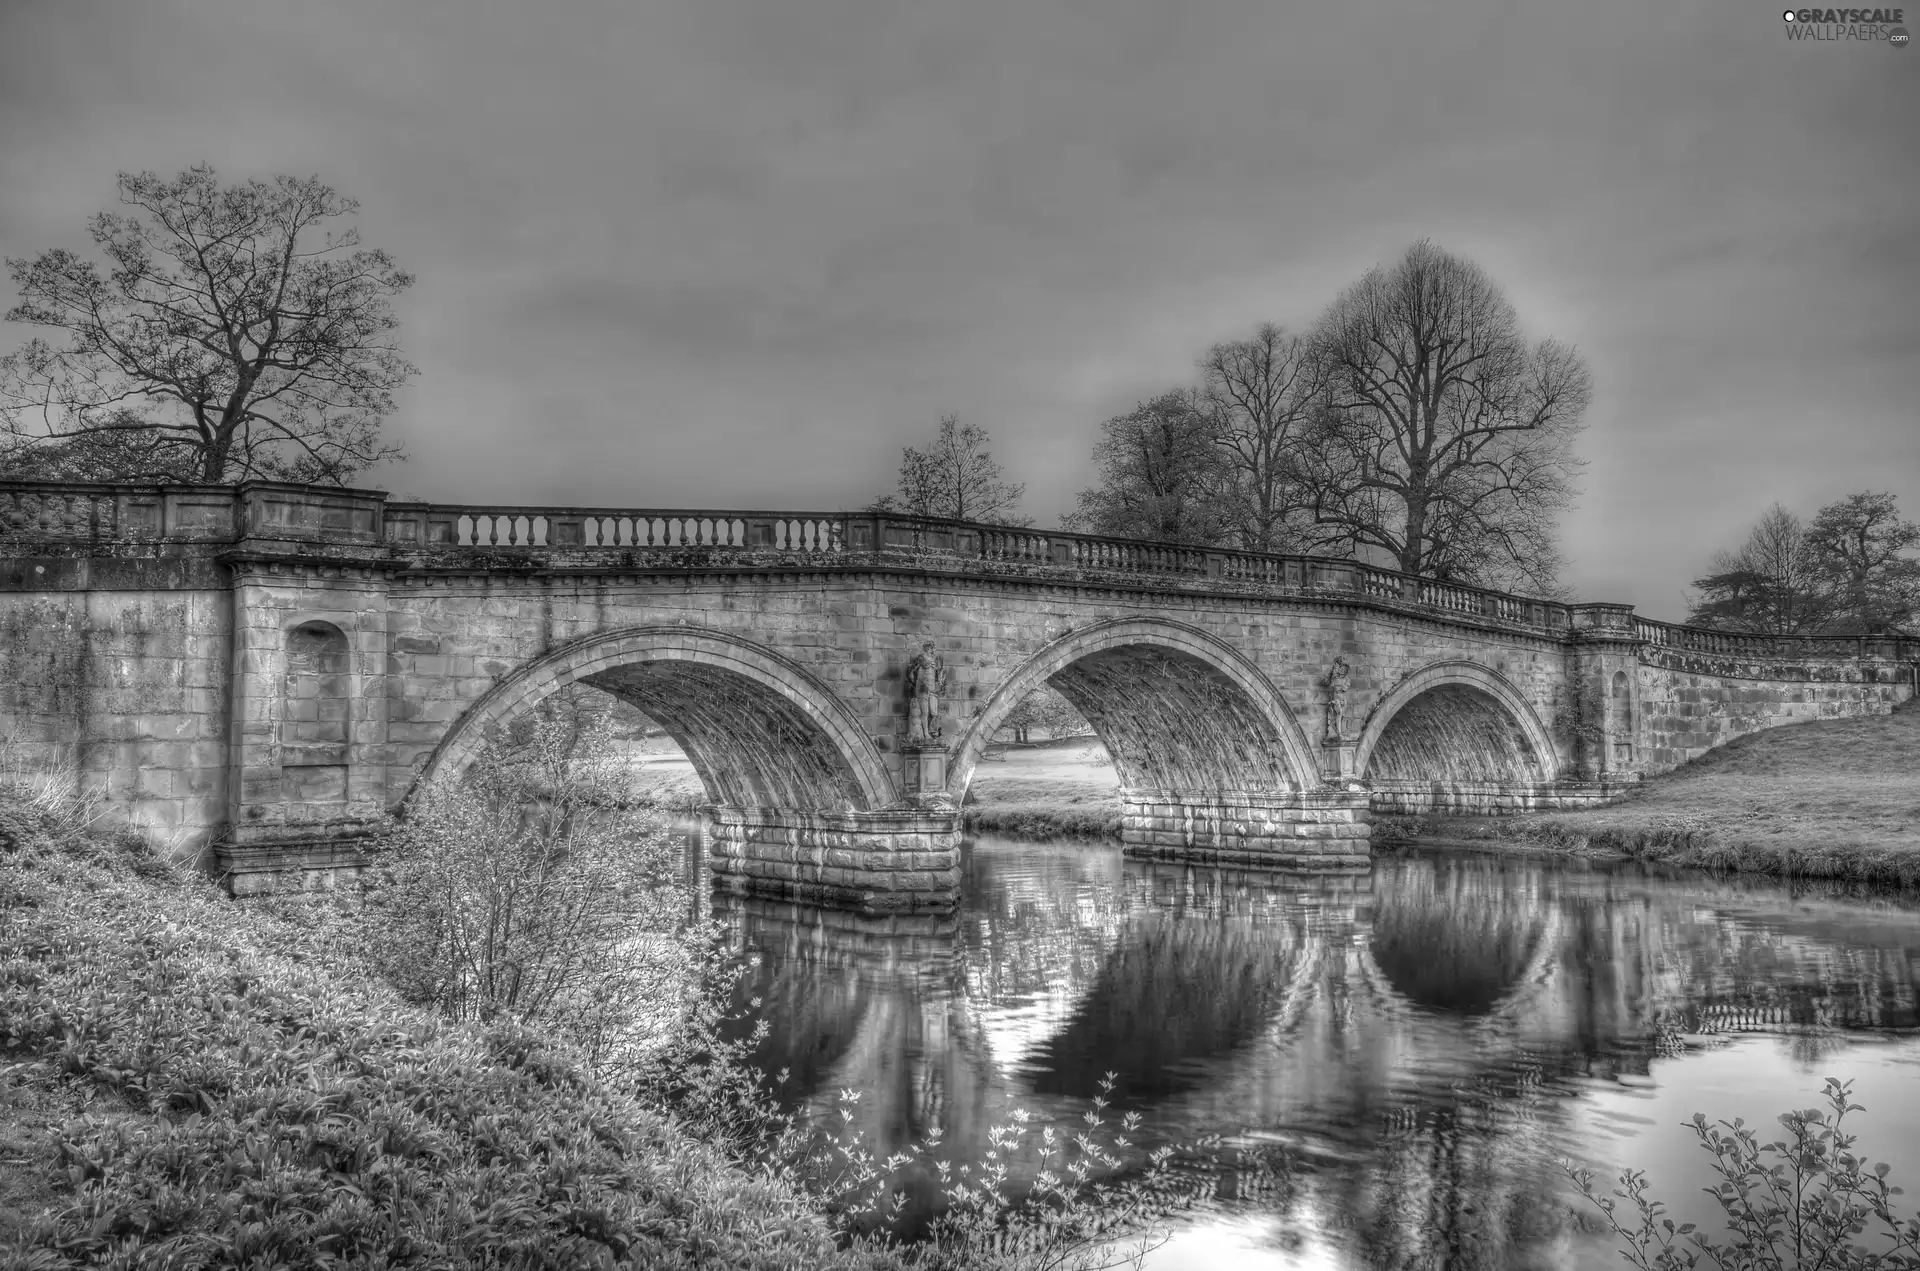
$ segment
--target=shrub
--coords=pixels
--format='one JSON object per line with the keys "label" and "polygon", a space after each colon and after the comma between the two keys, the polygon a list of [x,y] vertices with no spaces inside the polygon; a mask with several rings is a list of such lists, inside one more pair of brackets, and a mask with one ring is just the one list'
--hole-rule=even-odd
{"label": "shrub", "polygon": [[26,1238],[0,1261],[9,1270],[64,1267],[696,1267],[786,1268],[887,1265],[871,1251],[844,1252],[799,1195],[772,1178],[745,1176],[660,1116],[597,1081],[574,1049],[506,1018],[489,1027],[442,1022],[307,955],[303,930],[230,902],[199,880],[140,878],[119,857],[90,855],[41,836],[0,858],[8,896],[37,891],[31,906],[9,903],[0,936],[0,1048],[29,1062],[37,1079],[74,1081],[117,1093],[130,1115],[75,1119],[59,1135],[59,1169],[72,1201],[31,1223]]}
{"label": "shrub", "polygon": [[[1719,1184],[1706,1190],[1723,1211],[1726,1233],[1710,1235],[1691,1223],[1677,1224],[1665,1216],[1667,1206],[1650,1195],[1644,1173],[1628,1169],[1608,1197],[1596,1193],[1592,1171],[1564,1166],[1582,1194],[1596,1206],[1623,1245],[1622,1256],[1641,1271],[1671,1271],[1705,1265],[1751,1271],[1913,1271],[1920,1268],[1920,1215],[1903,1219],[1894,1212],[1892,1198],[1902,1191],[1887,1184],[1888,1165],[1870,1165],[1852,1151],[1856,1138],[1842,1129],[1847,1114],[1865,1110],[1849,1101],[1850,1084],[1829,1077],[1824,1092],[1828,1107],[1789,1111],[1778,1118],[1787,1136],[1764,1143],[1742,1120],[1711,1122],[1698,1113],[1690,1124],[1702,1147],[1712,1155]],[[1871,1229],[1878,1248],[1855,1242]],[[1631,1208],[1627,1222],[1619,1214],[1622,1201]]]}
{"label": "shrub", "polygon": [[510,1018],[559,1030],[585,1049],[591,1063],[604,1066],[669,1024],[703,940],[682,928],[690,904],[686,883],[677,876],[680,845],[654,813],[631,806],[603,717],[542,713],[486,749],[461,780],[440,783],[419,792],[375,859],[364,904],[341,915],[353,939],[410,1001],[432,1006],[453,1020],[489,1023]]}

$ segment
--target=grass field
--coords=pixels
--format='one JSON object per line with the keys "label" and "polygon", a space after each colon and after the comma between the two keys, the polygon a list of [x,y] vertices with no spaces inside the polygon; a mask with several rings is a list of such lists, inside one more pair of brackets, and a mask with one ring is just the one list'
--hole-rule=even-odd
{"label": "grass field", "polygon": [[1117,776],[1095,739],[1088,737],[1047,741],[995,751],[975,770],[963,811],[963,830],[970,833],[1002,834],[1030,838],[1118,838],[1120,827]]}

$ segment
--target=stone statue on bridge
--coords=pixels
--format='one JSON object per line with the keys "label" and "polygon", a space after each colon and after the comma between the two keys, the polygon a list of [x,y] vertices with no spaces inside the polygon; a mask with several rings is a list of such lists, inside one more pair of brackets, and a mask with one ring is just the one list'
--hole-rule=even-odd
{"label": "stone statue on bridge", "polygon": [[1343,656],[1336,658],[1326,678],[1327,693],[1325,735],[1328,741],[1341,741],[1345,734],[1345,718],[1352,675],[1348,660]]}
{"label": "stone statue on bridge", "polygon": [[905,681],[908,709],[907,740],[911,743],[930,743],[940,739],[940,695],[945,687],[944,662],[936,655],[934,641],[926,640],[906,669]]}

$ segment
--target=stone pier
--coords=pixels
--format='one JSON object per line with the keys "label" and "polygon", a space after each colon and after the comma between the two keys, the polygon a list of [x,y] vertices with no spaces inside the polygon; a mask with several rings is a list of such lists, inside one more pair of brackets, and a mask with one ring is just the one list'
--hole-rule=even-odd
{"label": "stone pier", "polygon": [[1299,869],[1364,869],[1370,865],[1371,810],[1368,792],[1358,788],[1351,790],[1317,790],[1283,794],[1229,794],[1183,798],[1153,791],[1122,790],[1122,843],[1126,854],[1147,858]]}

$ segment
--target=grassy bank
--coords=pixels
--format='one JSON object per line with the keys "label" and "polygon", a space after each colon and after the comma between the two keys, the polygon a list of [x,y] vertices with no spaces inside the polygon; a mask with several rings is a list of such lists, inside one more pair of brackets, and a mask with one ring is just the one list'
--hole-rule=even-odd
{"label": "grassy bank", "polygon": [[[1460,841],[1580,854],[1626,856],[1680,866],[1785,877],[1826,878],[1895,886],[1920,885],[1920,705],[1908,704],[1889,716],[1818,721],[1758,732],[1723,746],[1673,772],[1649,779],[1617,804],[1584,811],[1500,817],[1381,817],[1376,842]],[[1083,741],[1010,751],[1005,765],[981,765],[963,815],[967,832],[1037,837],[1118,838],[1120,822],[1112,768],[1087,764]]]}
{"label": "grassy bank", "polygon": [[1041,839],[1058,838],[1118,838],[1121,829],[1119,802],[1113,790],[1073,779],[1012,777],[977,783],[962,813],[962,828],[966,833],[995,834]]}
{"label": "grassy bank", "polygon": [[415,1267],[880,1268],[892,1260],[839,1250],[825,1221],[786,1185],[742,1172],[668,1118],[593,1080],[572,1054],[523,1029],[449,1026],[335,962],[300,924],[230,903],[209,884],[156,861],[131,841],[71,835],[20,803],[0,802],[0,1220],[0,1268],[127,1267]]}
{"label": "grassy bank", "polygon": [[1120,833],[1120,811],[1117,795],[1117,777],[1111,764],[1092,761],[1103,754],[1092,737],[1074,737],[994,750],[975,772],[962,813],[962,830],[968,833],[1005,835],[1030,838],[1117,839]]}
{"label": "grassy bank", "polygon": [[1481,818],[1444,817],[1382,818],[1376,830],[1377,842],[1441,840],[1507,843],[1564,852],[1628,856],[1666,864],[1785,877],[1830,878],[1899,886],[1920,884],[1920,711],[1911,704],[1889,716],[1818,721],[1769,730],[1738,739],[1670,773],[1649,779],[1620,803],[1585,811]]}

